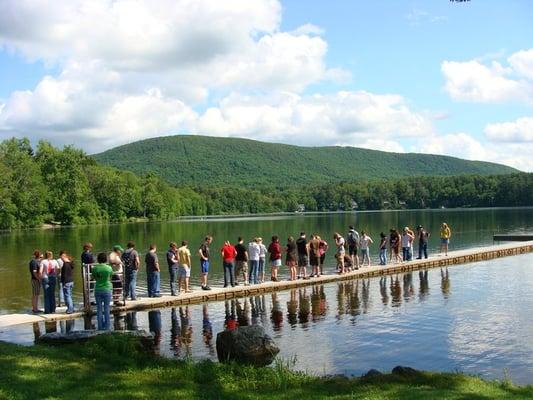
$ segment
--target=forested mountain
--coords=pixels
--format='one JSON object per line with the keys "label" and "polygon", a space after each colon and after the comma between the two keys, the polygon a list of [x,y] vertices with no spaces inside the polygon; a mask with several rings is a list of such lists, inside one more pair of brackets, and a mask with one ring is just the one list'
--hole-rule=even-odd
{"label": "forested mountain", "polygon": [[493,163],[466,160],[445,156],[411,153],[407,154],[386,152],[350,147],[303,147],[281,144],[266,143],[247,139],[178,135],[144,140],[117,147],[93,156],[98,162],[138,174],[152,172],[173,185],[188,185],[199,186],[212,185],[224,187],[231,186],[254,188],[262,184],[283,187],[306,184],[319,185],[336,182],[349,182],[379,178],[391,178],[415,176],[444,176],[470,174],[488,175],[518,172],[512,168]]}
{"label": "forested mountain", "polygon": [[[71,145],[60,149],[43,140],[33,149],[28,139],[13,139],[0,142],[0,229],[35,226],[45,223],[76,224],[115,222],[144,218],[152,220],[170,220],[186,215],[291,212],[298,210],[319,211],[452,207],[533,206],[533,174],[522,173],[487,175],[473,175],[402,177],[397,168],[392,168],[390,179],[374,179],[346,178],[346,182],[333,182],[323,175],[315,184],[293,184],[293,174],[288,173],[281,182],[283,186],[266,183],[235,187],[235,175],[227,175],[225,181],[216,186],[210,185],[208,176],[198,177],[194,185],[174,187],[151,172],[138,175],[102,165]],[[126,153],[117,153],[117,157],[129,160],[136,158]],[[306,170],[298,170],[304,177]],[[217,164],[214,159],[205,161]],[[254,158],[247,154],[246,159]]]}

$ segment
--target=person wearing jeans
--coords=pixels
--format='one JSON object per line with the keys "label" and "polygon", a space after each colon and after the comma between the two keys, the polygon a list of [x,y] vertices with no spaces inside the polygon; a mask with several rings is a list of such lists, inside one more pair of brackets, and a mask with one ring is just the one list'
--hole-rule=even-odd
{"label": "person wearing jeans", "polygon": [[107,263],[107,257],[106,253],[99,253],[97,257],[97,264],[93,265],[92,270],[92,277],[96,280],[95,287],[95,297],[97,305],[97,322],[98,330],[110,330],[110,304],[112,297],[112,293],[113,287],[111,282],[111,278],[113,274],[113,269]]}
{"label": "person wearing jeans", "polygon": [[59,258],[58,262],[60,266],[61,270],[61,279],[63,298],[67,308],[66,314],[70,314],[74,312],[74,307],[72,297],[72,292],[74,283],[73,280],[73,273],[74,265],[71,257],[69,257],[66,251],[62,250],[59,254]]}
{"label": "person wearing jeans", "polygon": [[250,267],[249,280],[249,284],[258,284],[259,265],[260,255],[261,249],[258,243],[258,238],[254,238],[248,245],[248,250]]}
{"label": "person wearing jeans", "polygon": [[45,313],[54,313],[56,308],[55,289],[57,281],[56,279],[59,269],[59,265],[57,260],[53,259],[53,253],[50,251],[46,251],[45,256],[40,265],[40,275],[42,278],[42,283],[44,291],[44,299]]}
{"label": "person wearing jeans", "polygon": [[121,258],[124,266],[125,278],[124,299],[128,298],[130,295],[132,301],[137,299],[136,293],[137,273],[140,266],[140,260],[139,255],[135,248],[135,244],[132,240],[127,243],[127,249],[122,253]]}
{"label": "person wearing jeans", "polygon": [[380,243],[379,256],[380,261],[380,265],[386,265],[387,263],[387,249],[386,247],[387,243],[387,239],[386,235],[382,232],[380,234],[381,241],[380,239]]}
{"label": "person wearing jeans", "polygon": [[229,282],[233,288],[235,285],[234,266],[235,258],[237,253],[235,247],[228,242],[227,240],[221,250],[221,254],[223,259],[224,279],[224,287],[227,287]]}
{"label": "person wearing jeans", "polygon": [[158,258],[156,252],[156,244],[151,244],[149,248],[149,252],[145,255],[145,261],[147,273],[148,293],[148,297],[160,297],[160,268]]}
{"label": "person wearing jeans", "polygon": [[179,292],[179,288],[177,288],[177,282],[179,267],[177,256],[177,245],[175,242],[171,242],[168,250],[166,255],[169,273],[170,279],[171,296],[176,296]]}

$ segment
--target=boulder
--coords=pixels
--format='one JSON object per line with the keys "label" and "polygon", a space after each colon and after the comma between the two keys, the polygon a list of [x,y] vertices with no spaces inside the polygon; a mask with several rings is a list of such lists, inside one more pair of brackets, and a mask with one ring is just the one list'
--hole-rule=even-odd
{"label": "boulder", "polygon": [[373,369],[371,369],[362,376],[362,378],[367,379],[373,378],[374,377],[383,375],[379,370]]}
{"label": "boulder", "polygon": [[123,334],[133,337],[138,338],[140,346],[143,350],[152,351],[154,346],[154,338],[152,334],[144,330],[132,331],[109,331],[87,330],[81,330],[77,331],[72,331],[68,333],[56,332],[47,333],[35,339],[37,344],[55,345],[61,345],[79,343],[84,343],[100,335]]}
{"label": "boulder", "polygon": [[406,377],[412,377],[417,376],[421,373],[419,371],[410,367],[401,366],[397,366],[393,368],[392,373],[392,374],[401,376]]}
{"label": "boulder", "polygon": [[256,325],[239,327],[234,330],[228,330],[218,333],[216,341],[217,356],[220,362],[224,362],[235,361],[239,363],[257,366],[265,366],[271,363],[280,350],[275,344],[270,336],[266,334],[262,326]]}

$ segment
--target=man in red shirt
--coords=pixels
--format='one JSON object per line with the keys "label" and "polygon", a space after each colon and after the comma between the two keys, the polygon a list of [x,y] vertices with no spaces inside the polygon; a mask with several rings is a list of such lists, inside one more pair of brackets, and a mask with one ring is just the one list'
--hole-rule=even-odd
{"label": "man in red shirt", "polygon": [[235,285],[234,269],[234,265],[235,257],[237,253],[235,247],[228,241],[226,241],[223,246],[221,250],[221,255],[223,260],[224,276],[224,287],[228,287],[228,280],[233,288]]}

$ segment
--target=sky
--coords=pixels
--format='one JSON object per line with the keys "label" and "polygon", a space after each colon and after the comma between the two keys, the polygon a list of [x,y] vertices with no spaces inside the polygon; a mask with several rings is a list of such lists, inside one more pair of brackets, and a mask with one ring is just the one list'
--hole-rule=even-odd
{"label": "sky", "polygon": [[43,138],[59,146],[71,144],[93,153],[144,138],[178,134],[243,137],[252,139],[309,146],[340,145],[389,151],[443,154],[469,159],[498,162],[529,172],[533,169],[533,2],[513,0],[428,1],[276,0],[1,0],[0,5],[0,138],[28,137],[35,143]]}

